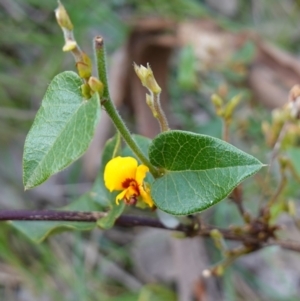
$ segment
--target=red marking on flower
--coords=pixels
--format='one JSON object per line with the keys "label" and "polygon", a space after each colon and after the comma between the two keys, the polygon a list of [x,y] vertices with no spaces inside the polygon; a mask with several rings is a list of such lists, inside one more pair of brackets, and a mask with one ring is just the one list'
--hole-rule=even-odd
{"label": "red marking on flower", "polygon": [[123,182],[122,183],[123,188],[127,188],[132,184],[130,183],[134,181],[135,183],[135,180],[134,179],[130,179],[128,178]]}
{"label": "red marking on flower", "polygon": [[130,186],[133,187],[137,194],[135,197],[140,195],[140,193],[139,189],[138,184],[135,179],[129,179],[127,178],[123,183],[122,181],[122,186],[125,190],[126,189]]}

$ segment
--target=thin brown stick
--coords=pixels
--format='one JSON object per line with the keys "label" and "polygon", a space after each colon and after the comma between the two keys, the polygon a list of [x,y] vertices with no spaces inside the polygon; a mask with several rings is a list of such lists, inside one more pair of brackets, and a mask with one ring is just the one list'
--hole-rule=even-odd
{"label": "thin brown stick", "polygon": [[0,221],[14,220],[25,221],[66,221],[89,222],[94,222],[101,218],[105,217],[108,214],[104,212],[96,212],[90,211],[92,212],[76,211],[67,211],[45,210],[36,210],[32,211],[26,210],[0,210]]}
{"label": "thin brown stick", "polygon": [[[63,210],[59,211],[53,210],[36,210],[32,211],[28,210],[0,210],[0,221],[63,221],[86,222],[94,222],[108,215],[106,212],[86,211],[69,211]],[[191,233],[193,226],[190,226],[181,224],[175,228],[169,228],[164,225],[157,219],[141,216],[122,215],[115,220],[115,225],[127,227],[141,226],[145,226],[183,232],[188,235]]]}
{"label": "thin brown stick", "polygon": [[[13,220],[30,221],[59,221],[94,222],[108,215],[106,212],[101,212],[69,211],[41,210],[31,211],[27,210],[0,210],[0,221],[9,221]],[[197,224],[188,225],[180,224],[175,228],[170,228],[161,223],[158,219],[142,216],[123,215],[116,219],[115,224],[117,226],[127,227],[144,226],[182,232],[189,236],[195,236],[210,237],[212,229],[216,229],[216,227],[205,225],[201,225],[199,229],[196,228]],[[245,245],[249,245],[256,246],[254,250],[258,250],[265,247],[274,246],[278,246],[284,249],[300,252],[300,243],[298,242],[289,240],[283,241],[278,240],[263,242],[257,238],[245,233],[237,234],[233,231],[229,229],[218,228],[224,238],[224,239],[241,242]]]}

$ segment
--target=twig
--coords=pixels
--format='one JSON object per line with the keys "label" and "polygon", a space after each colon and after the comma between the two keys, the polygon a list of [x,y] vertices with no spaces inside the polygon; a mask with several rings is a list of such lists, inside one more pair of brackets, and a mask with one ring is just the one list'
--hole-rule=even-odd
{"label": "twig", "polygon": [[108,214],[104,212],[96,212],[90,211],[92,212],[76,211],[67,211],[45,210],[36,210],[32,211],[26,210],[0,210],[0,221],[16,220],[27,221],[66,221],[89,222],[94,222],[101,218],[105,217]]}
{"label": "twig", "polygon": [[[0,221],[18,220],[21,221],[63,221],[86,222],[96,222],[97,220],[107,216],[107,212],[85,211],[67,211],[63,210],[59,211],[53,210],[36,210],[32,211],[28,210],[0,210]],[[115,225],[127,227],[140,226],[146,226],[155,228],[166,229],[176,231],[180,231],[188,234],[192,231],[192,226],[185,225],[181,224],[175,228],[169,228],[162,224],[159,220],[152,218],[141,216],[122,215],[116,220]]]}
{"label": "twig", "polygon": [[[107,216],[107,212],[97,212],[93,211],[89,212],[81,211],[71,211],[39,210],[35,211],[23,210],[0,210],[0,221],[10,221],[14,220],[25,221],[56,221],[91,222],[96,222],[97,220]],[[161,223],[158,219],[143,216],[123,215],[116,219],[115,224],[117,226],[130,227],[143,226],[182,232],[189,236],[195,236],[210,237],[212,230],[216,229],[216,227],[205,225],[201,225],[198,230],[195,224],[189,225],[180,224],[175,228],[170,228]],[[238,234],[229,229],[217,228],[225,239],[242,242],[246,246],[255,246],[254,251],[270,246],[278,246],[284,249],[300,252],[300,243],[295,241],[288,240],[284,241],[278,241],[280,240],[263,242],[256,237],[246,233]]]}
{"label": "twig", "polygon": [[160,93],[153,93],[153,98],[152,96],[153,102],[153,108],[155,112],[155,116],[159,122],[160,128],[162,132],[170,130],[166,116],[161,106],[160,101]]}
{"label": "twig", "polygon": [[[235,241],[239,241],[246,245],[256,245],[256,248],[252,251],[256,251],[263,248],[273,246],[277,246],[283,249],[289,250],[297,252],[300,252],[300,242],[289,240],[277,240],[264,242],[260,242],[259,240],[254,237],[248,235],[242,234],[238,235],[229,230],[225,229],[218,229],[222,234],[225,239]],[[210,231],[215,228],[213,227],[208,227],[198,232],[198,236],[201,236],[210,237]]]}

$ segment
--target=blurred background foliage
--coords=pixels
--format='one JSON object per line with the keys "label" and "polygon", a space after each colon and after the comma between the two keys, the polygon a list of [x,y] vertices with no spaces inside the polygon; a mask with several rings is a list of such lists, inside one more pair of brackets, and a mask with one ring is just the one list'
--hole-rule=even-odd
{"label": "blurred background foliage", "polygon": [[[21,179],[22,151],[25,138],[48,84],[57,73],[74,68],[72,57],[62,53],[63,39],[60,29],[56,24],[54,14],[57,1],[19,0],[0,0],[0,192],[0,209],[27,208],[51,208],[65,205],[89,189],[91,185],[81,174],[81,161],[34,191],[24,193]],[[15,230],[3,223],[0,232],[0,299],[8,301],[60,300],[143,301],[178,300],[175,279],[163,282],[156,280],[150,281],[140,278],[135,266],[138,259],[132,250],[141,234],[138,229],[114,229],[107,231],[95,230],[90,233],[64,233],[50,238],[40,245],[33,244]],[[182,22],[194,19],[211,18],[232,33],[246,28],[258,33],[263,39],[270,41],[298,56],[300,49],[299,18],[300,0],[243,0],[229,1],[228,7],[222,5],[228,1],[197,0],[142,0],[86,0],[78,1],[64,0],[65,5],[75,26],[76,39],[87,53],[92,53],[91,42],[94,35],[101,34],[105,37],[108,56],[125,43],[131,28],[130,19],[157,16]],[[271,119],[270,111],[252,100],[251,91],[242,84],[244,77],[229,66],[225,69],[210,72],[200,71],[195,67],[195,55],[192,48],[188,46],[175,52],[172,58],[168,89],[172,100],[169,105],[179,128],[221,137],[221,121],[215,114],[209,99],[225,82],[228,92],[227,99],[241,91],[244,96],[231,128],[233,144],[253,154],[265,163],[268,150],[261,129],[261,122]],[[275,257],[276,250],[267,249],[230,267],[218,284],[223,300],[270,300],[275,301],[300,300],[296,272],[299,267],[299,258],[294,253],[287,262],[281,257]],[[241,220],[232,204],[225,200],[205,214],[205,218],[212,224],[225,227],[232,223],[239,224]],[[253,197],[246,204],[248,209],[255,213],[261,201],[258,182],[249,180],[245,186],[245,195]],[[248,64],[253,58],[253,45],[248,43],[234,55],[233,60]],[[220,260],[220,255],[208,240],[205,245],[211,253],[207,266]],[[291,181],[288,191],[299,195],[295,181]],[[157,259],[149,257],[150,264]],[[260,266],[254,264],[255,260]]]}

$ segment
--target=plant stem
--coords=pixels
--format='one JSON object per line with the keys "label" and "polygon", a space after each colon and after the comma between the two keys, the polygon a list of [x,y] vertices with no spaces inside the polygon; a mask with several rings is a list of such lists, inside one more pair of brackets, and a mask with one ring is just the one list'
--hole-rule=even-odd
{"label": "plant stem", "polygon": [[100,36],[96,36],[94,39],[94,46],[97,68],[98,76],[101,82],[103,83],[104,87],[103,93],[102,97],[103,97],[105,101],[111,100],[109,92],[109,88],[107,79],[106,60],[105,50],[103,38]]}
{"label": "plant stem", "polygon": [[[55,210],[32,210],[34,211],[26,210],[0,210],[0,221],[56,221],[91,222],[95,222],[100,219],[107,216],[107,212],[89,211],[77,211]],[[115,225],[128,227],[139,226],[146,226],[156,228],[166,229],[174,231],[180,231],[189,234],[193,229],[194,225],[186,225],[180,224],[175,228],[169,228],[164,225],[157,219],[141,216],[126,215],[122,215],[115,221]]]}
{"label": "plant stem", "polygon": [[[0,210],[0,221],[61,221],[84,222],[95,222],[99,219],[108,216],[106,212],[87,211],[45,210],[36,210],[32,211],[28,210]],[[198,230],[194,230],[194,225],[186,225],[180,224],[175,228],[169,228],[163,224],[157,219],[145,216],[122,215],[115,221],[115,225],[125,227],[145,226],[155,228],[164,229],[172,231],[179,231],[184,233],[188,236],[197,236],[210,237],[212,229],[216,229],[216,227],[206,225],[202,225]],[[239,241],[245,244],[251,244],[259,246],[254,251],[264,247],[273,246],[278,246],[284,249],[300,252],[300,243],[295,241],[289,240],[282,241],[278,240],[274,240],[265,242],[258,241],[257,239],[246,234],[237,234],[227,229],[217,228],[225,239],[230,240]]]}
{"label": "plant stem", "polygon": [[96,221],[101,218],[105,217],[108,214],[104,212],[96,212],[92,211],[88,212],[80,211],[68,211],[60,210],[62,211],[50,210],[36,210],[32,211],[28,210],[0,210],[0,221],[14,220],[29,221],[65,221],[88,222],[92,222]]}
{"label": "plant stem", "polygon": [[224,137],[222,137],[224,141],[229,143],[229,128],[230,122],[228,122],[224,117],[223,120],[223,134],[222,136]]}
{"label": "plant stem", "polygon": [[153,93],[153,107],[156,114],[155,115],[158,121],[162,132],[168,131],[170,130],[166,116],[163,110],[162,109],[160,101],[160,93]]}
{"label": "plant stem", "polygon": [[62,4],[58,0],[58,7],[55,11],[55,13],[56,19],[63,32],[65,43],[65,47],[69,43],[74,43],[74,46],[69,50],[63,50],[66,51],[71,51],[71,52],[74,57],[76,63],[82,61],[82,52],[80,48],[75,39],[73,32],[73,26],[66,10]]}
{"label": "plant stem", "polygon": [[[107,216],[107,212],[67,211],[63,210],[59,211],[53,210],[38,210],[34,211],[26,210],[0,210],[0,221],[11,221],[15,220],[22,221],[62,221],[85,222],[96,222],[97,220]],[[173,231],[179,231],[184,233],[188,236],[195,236],[210,237],[212,230],[216,229],[216,227],[205,225],[201,225],[200,229],[195,230],[194,225],[186,225],[180,224],[175,228],[169,228],[163,224],[157,219],[149,217],[143,216],[121,215],[115,222],[116,226],[130,227],[139,226],[145,226]],[[273,246],[278,246],[284,249],[300,252],[300,243],[295,241],[289,240],[282,241],[278,240],[273,240],[265,242],[258,241],[255,237],[252,237],[247,234],[237,234],[228,229],[217,228],[225,239],[235,241],[239,241],[245,244],[251,244],[259,246],[252,251],[254,251],[264,247]]]}
{"label": "plant stem", "polygon": [[103,38],[98,35],[94,40],[94,45],[96,57],[98,74],[99,78],[104,85],[103,95],[101,97],[101,103],[112,120],[115,126],[125,141],[134,153],[142,163],[148,167],[152,175],[156,178],[160,176],[159,171],[150,163],[149,159],[145,156],[140,148],[134,140],[130,132],[126,126],[123,120],[119,114],[114,104],[111,99],[109,92],[107,79],[105,53],[104,47]]}

